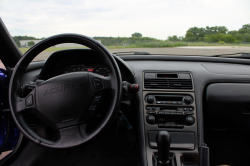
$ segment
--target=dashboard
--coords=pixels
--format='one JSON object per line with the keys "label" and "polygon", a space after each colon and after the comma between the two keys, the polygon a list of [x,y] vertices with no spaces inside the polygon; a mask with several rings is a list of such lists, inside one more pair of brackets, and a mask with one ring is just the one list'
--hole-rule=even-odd
{"label": "dashboard", "polygon": [[[249,118],[250,112],[249,92],[250,86],[250,62],[247,60],[204,57],[180,56],[162,56],[141,55],[131,56],[125,56],[115,57],[120,69],[123,81],[136,82],[141,88],[133,100],[134,104],[130,109],[131,117],[135,118],[135,125],[137,129],[137,134],[141,165],[153,166],[153,156],[157,154],[157,146],[155,140],[155,135],[160,131],[168,131],[172,136],[172,144],[170,147],[170,152],[175,155],[177,166],[194,165],[198,165],[203,156],[201,146],[205,143],[211,148],[210,159],[212,165],[219,165],[222,163],[226,163],[234,165],[234,161],[228,163],[226,157],[223,159],[223,154],[227,155],[227,146],[237,148],[241,147],[243,149],[245,145],[236,143],[248,139],[247,132],[250,128]],[[45,80],[58,75],[73,72],[93,72],[104,76],[108,76],[109,70],[98,55],[91,51],[69,50],[71,51],[59,51],[55,53],[45,62],[34,62],[28,68],[26,73],[23,77],[23,85],[30,80],[40,79]],[[241,153],[242,156],[240,161],[242,166],[247,159],[246,154]],[[240,136],[235,138],[229,133],[235,129]],[[234,139],[235,143],[224,141],[228,135]],[[217,158],[216,151],[220,151],[220,157],[221,161]],[[189,103],[187,97],[191,98]],[[244,128],[244,132],[239,132]],[[220,145],[225,145],[221,149]]]}
{"label": "dashboard", "polygon": [[[226,163],[229,165],[246,165],[247,161],[247,152],[242,150],[246,148],[250,126],[249,121],[249,107],[250,103],[249,99],[250,79],[250,64],[248,60],[227,59],[206,57],[162,56],[135,56],[131,57],[127,56],[121,56],[134,71],[139,85],[143,87],[141,91],[138,95],[141,101],[139,105],[140,129],[140,135],[144,135],[142,148],[144,152],[145,165],[152,166],[153,161],[153,157],[157,152],[155,140],[155,136],[158,131],[168,131],[173,136],[170,151],[175,154],[176,160],[178,166],[193,165],[199,165],[199,161],[209,161],[206,156],[201,146],[205,143],[210,147],[210,159],[211,165],[222,165]],[[164,90],[161,79],[157,78],[157,73],[170,74],[174,74],[189,73],[193,84],[193,89],[179,89],[169,88],[171,82],[164,78],[166,83]],[[191,125],[185,123],[185,119],[181,119],[178,115],[173,115],[179,113],[185,114],[189,111],[180,111],[179,108],[187,108],[188,106],[192,108],[192,113],[193,121]],[[171,95],[179,96],[179,95],[192,97],[193,101],[190,105],[177,105],[178,99],[166,98]],[[238,159],[230,160],[227,157],[232,155],[240,157],[240,162]],[[153,96],[154,101],[150,103],[147,98]],[[160,98],[156,96],[167,96],[164,98]],[[231,147],[237,150],[232,152]],[[229,137],[231,141],[225,142]],[[178,77],[171,80],[177,81]]]}

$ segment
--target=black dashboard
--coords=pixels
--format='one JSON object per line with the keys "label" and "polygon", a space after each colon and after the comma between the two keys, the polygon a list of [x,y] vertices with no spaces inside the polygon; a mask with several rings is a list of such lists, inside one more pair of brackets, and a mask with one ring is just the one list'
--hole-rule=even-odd
{"label": "black dashboard", "polygon": [[[206,143],[211,148],[211,164],[215,165],[223,163],[228,158],[215,158],[219,154],[215,152],[227,153],[221,149],[227,149],[215,146],[219,141],[223,145],[223,140],[217,139],[228,134],[232,131],[236,131],[242,135],[238,138],[232,137],[235,140],[240,141],[248,138],[249,128],[250,103],[249,98],[248,91],[244,92],[250,85],[250,62],[247,60],[204,57],[184,56],[161,56],[145,55],[135,56],[131,55],[118,57],[114,55],[121,71],[123,81],[136,82],[141,87],[134,99],[135,106],[130,110],[134,111],[133,116],[136,115],[136,122],[140,155],[140,161],[141,165],[152,166],[152,158],[157,152],[155,141],[153,140],[157,132],[163,130],[169,131],[173,136],[173,144],[171,147],[171,153],[175,153],[177,165],[197,165],[202,158],[200,152],[200,147]],[[108,69],[104,66],[101,58],[91,50],[68,50],[55,52],[47,61],[37,62],[30,64],[23,78],[23,84],[33,81],[37,79],[45,80],[64,73],[85,71],[94,72],[108,77]],[[188,75],[192,83],[192,89],[161,88],[157,88],[155,83],[150,83],[152,87],[148,88],[149,84],[145,84],[147,80],[145,73],[159,73],[165,76],[174,75],[178,75],[172,80],[179,81],[183,75]],[[185,118],[186,113],[185,108],[188,108],[190,114],[194,119],[194,123],[187,125],[183,122],[179,129],[177,123],[172,120],[179,118],[164,118],[172,114],[174,117],[178,112],[181,117]],[[192,103],[188,105],[180,100],[179,106],[172,102],[170,106],[167,100],[172,100],[176,102],[174,96],[190,96],[192,99]],[[161,120],[169,126],[162,127],[162,124],[157,121],[152,123],[147,120],[148,116],[153,116],[157,120]],[[154,103],[148,103],[146,99],[150,95],[156,97]],[[173,98],[161,98],[156,96],[170,96]],[[246,157],[241,159],[241,163],[245,163]],[[168,79],[166,87],[168,86],[172,79]],[[157,76],[153,76],[153,79],[150,77],[151,82],[155,78],[157,81]],[[173,86],[179,86],[180,82],[176,82]],[[232,160],[231,164],[236,164]],[[164,116],[158,115],[164,113]],[[161,103],[157,103],[158,99]],[[244,132],[240,132],[243,128]],[[169,123],[166,121],[170,119]]]}
{"label": "black dashboard", "polygon": [[[249,133],[249,117],[248,117],[250,101],[246,94],[249,91],[243,92],[249,86],[250,80],[250,68],[247,60],[232,60],[220,58],[202,57],[184,57],[162,56],[136,56],[132,57],[124,56],[122,57],[133,69],[139,85],[143,86],[142,92],[138,94],[140,99],[139,110],[141,121],[141,135],[145,136],[143,148],[146,152],[145,159],[150,166],[152,162],[152,157],[156,151],[152,147],[152,142],[150,142],[151,137],[149,132],[163,130],[181,133],[186,132],[195,134],[194,149],[190,150],[183,148],[176,149],[172,148],[171,152],[175,153],[177,159],[177,165],[189,165],[190,159],[194,165],[198,165],[199,158],[195,155],[203,156],[199,154],[202,143],[207,143],[208,147],[212,147],[210,154],[210,160],[212,165],[219,165],[223,163],[229,163],[235,165],[234,161],[227,162],[229,158],[219,156],[224,153],[227,155],[232,155],[231,150],[228,150],[228,147],[233,147],[239,152],[243,149],[246,144],[239,146],[236,142],[246,141]],[[147,106],[155,107],[157,112],[157,105],[147,104],[144,99],[147,95],[152,93],[157,94],[179,94],[191,95],[195,101],[192,105],[195,110],[193,116],[196,121],[192,126],[184,127],[182,130],[174,128],[159,128],[146,122],[147,114]],[[146,72],[161,73],[191,73],[193,80],[193,90],[159,89],[145,89],[145,74]],[[244,151],[240,155],[242,165],[247,162],[247,155],[250,155]],[[223,142],[229,137],[236,144],[231,144],[228,142]],[[212,90],[210,85],[216,85],[217,88]],[[237,136],[230,137],[232,133],[236,132]],[[159,112],[154,116],[159,118]],[[185,145],[190,142],[186,140]],[[222,83],[226,83],[227,87]],[[183,142],[179,143],[183,146]],[[222,149],[220,145],[224,145]]]}

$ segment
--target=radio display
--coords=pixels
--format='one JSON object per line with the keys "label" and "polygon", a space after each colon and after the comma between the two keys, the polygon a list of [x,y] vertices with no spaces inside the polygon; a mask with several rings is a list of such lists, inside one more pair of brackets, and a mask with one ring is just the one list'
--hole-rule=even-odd
{"label": "radio display", "polygon": [[158,101],[182,101],[183,97],[168,96],[155,96],[157,102]]}

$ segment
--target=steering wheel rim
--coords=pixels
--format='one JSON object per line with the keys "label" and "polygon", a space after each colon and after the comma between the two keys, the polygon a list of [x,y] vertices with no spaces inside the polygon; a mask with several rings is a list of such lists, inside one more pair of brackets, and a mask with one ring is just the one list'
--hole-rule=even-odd
{"label": "steering wheel rim", "polygon": [[[30,48],[17,63],[14,69],[10,80],[9,93],[9,103],[11,112],[14,120],[17,126],[20,130],[28,139],[37,144],[45,147],[56,148],[67,148],[77,146],[85,143],[95,137],[106,127],[113,121],[117,113],[117,108],[120,104],[122,83],[119,68],[111,53],[102,45],[100,43],[89,37],[77,34],[62,34],[50,37],[49,37]],[[103,60],[104,64],[110,69],[110,76],[104,77],[93,73],[85,72],[71,73],[55,77],[45,81],[39,85],[25,98],[20,98],[18,95],[18,91],[21,85],[22,76],[30,62],[42,51],[51,46],[62,43],[75,43],[84,45],[90,48],[94,51],[98,53]],[[98,127],[94,131],[89,134],[86,133],[83,122],[88,115],[91,114],[90,109],[97,95],[108,90],[111,95],[111,102],[107,112],[104,118]],[[23,119],[23,115],[27,110],[32,110],[43,120],[59,131],[59,140],[53,141],[43,138],[30,129]],[[66,100],[68,94],[75,99]],[[97,83],[101,83],[102,87],[101,88],[96,86],[96,79]],[[80,101],[81,98],[86,99],[86,102]],[[33,102],[31,106],[26,102]],[[57,87],[57,93],[52,93],[56,91],[55,87]],[[60,88],[64,89],[59,93]],[[70,112],[70,108],[74,108]]]}

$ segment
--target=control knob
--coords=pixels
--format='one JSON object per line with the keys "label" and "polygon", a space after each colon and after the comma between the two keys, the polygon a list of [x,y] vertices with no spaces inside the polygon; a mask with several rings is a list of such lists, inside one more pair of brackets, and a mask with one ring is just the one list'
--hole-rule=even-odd
{"label": "control knob", "polygon": [[195,122],[195,120],[193,116],[187,116],[186,119],[186,123],[190,125],[193,125]]}
{"label": "control knob", "polygon": [[191,104],[193,100],[192,99],[190,96],[185,96],[184,98],[184,102],[187,104]]}
{"label": "control knob", "polygon": [[155,122],[155,116],[151,115],[147,116],[147,119],[146,119],[149,124],[151,124]]}
{"label": "control knob", "polygon": [[153,103],[154,101],[154,96],[150,95],[147,97],[147,102],[149,103]]}

